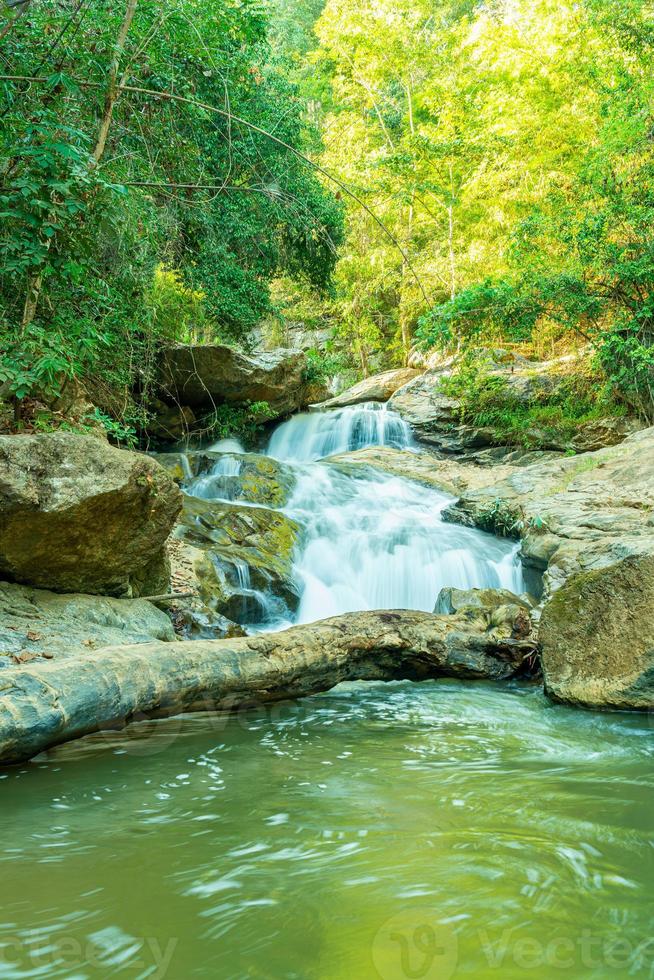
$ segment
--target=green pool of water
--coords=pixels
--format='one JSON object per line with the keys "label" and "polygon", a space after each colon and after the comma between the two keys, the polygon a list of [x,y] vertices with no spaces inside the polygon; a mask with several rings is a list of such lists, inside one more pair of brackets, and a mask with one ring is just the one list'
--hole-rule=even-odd
{"label": "green pool of water", "polygon": [[133,977],[330,980],[445,978],[651,977],[654,971],[652,899],[654,888],[652,732],[643,716],[589,714],[549,704],[536,689],[427,683],[341,687],[329,695],[233,718],[200,716],[164,721],[63,747],[27,766],[0,774],[2,829],[0,840],[0,977]]}

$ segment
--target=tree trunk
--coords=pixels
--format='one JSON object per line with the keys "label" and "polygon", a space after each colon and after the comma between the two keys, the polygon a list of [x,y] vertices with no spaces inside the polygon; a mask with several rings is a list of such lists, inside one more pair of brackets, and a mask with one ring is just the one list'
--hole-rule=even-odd
{"label": "tree trunk", "polygon": [[[114,54],[110,65],[104,110],[94,150],[92,156],[92,165],[97,166],[104,152],[113,114],[113,110],[120,87],[117,83],[118,71],[121,57],[129,30],[136,10],[137,0],[127,0],[127,5],[114,50]],[[21,322],[21,328],[24,334],[29,328],[36,313],[41,293],[43,278],[42,271],[30,277]],[[53,239],[48,239],[49,248]]]}
{"label": "tree trunk", "polygon": [[101,122],[95,147],[93,153],[93,158],[96,164],[100,161],[105,149],[106,143],[112,120],[114,106],[119,93],[118,76],[119,67],[127,36],[136,10],[137,0],[128,0],[124,16],[115,45],[113,58],[110,64],[103,116]]}
{"label": "tree trunk", "polygon": [[0,670],[0,763],[24,762],[47,748],[101,730],[121,728],[133,721],[193,711],[233,710],[322,692],[345,680],[420,680],[442,677],[506,680],[524,672],[525,659],[535,644],[526,638],[530,629],[516,628],[517,621],[495,628],[463,615],[437,615],[408,611],[354,613],[274,634],[210,641],[161,642],[107,648],[57,661]]}

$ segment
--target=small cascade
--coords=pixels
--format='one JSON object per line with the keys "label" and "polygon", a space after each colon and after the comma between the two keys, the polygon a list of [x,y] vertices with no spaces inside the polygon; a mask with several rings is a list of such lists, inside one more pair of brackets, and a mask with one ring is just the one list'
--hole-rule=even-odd
{"label": "small cascade", "polygon": [[[342,409],[297,415],[278,426],[270,438],[267,455],[293,465],[296,485],[283,511],[302,527],[301,545],[295,557],[294,577],[300,598],[299,610],[292,619],[283,600],[255,576],[246,561],[227,559],[227,573],[233,593],[227,615],[249,628],[272,630],[357,610],[401,608],[432,611],[441,588],[505,588],[518,594],[525,590],[518,545],[479,531],[443,521],[442,512],[451,498],[407,479],[366,468],[346,474],[324,459],[330,456],[372,446],[387,446],[416,452],[410,427],[395,413],[375,402]],[[215,444],[211,450],[221,453],[209,473],[189,482],[187,493],[200,498],[240,502],[244,455],[235,455],[232,439]]]}
{"label": "small cascade", "polygon": [[266,453],[276,459],[293,462],[308,462],[370,446],[388,446],[398,449],[414,448],[414,442],[410,427],[398,414],[388,409],[385,404],[371,402],[345,408],[322,412],[306,413],[294,416],[273,431]]}
{"label": "small cascade", "polygon": [[378,474],[345,475],[325,465],[304,467],[287,510],[289,514],[306,528],[305,546],[297,561],[296,572],[303,586],[297,622],[307,622],[355,610],[404,608],[432,611],[440,589],[447,586],[462,588],[505,588],[517,594],[524,590],[517,545],[466,527],[444,522],[440,514],[451,498],[397,477]]}
{"label": "small cascade", "polygon": [[230,501],[238,499],[240,486],[239,479],[242,466],[242,459],[231,455],[225,455],[220,457],[212,467],[209,473],[194,480],[188,486],[187,491],[190,495],[204,499],[219,499]]}
{"label": "small cascade", "polygon": [[208,451],[216,453],[230,453],[241,454],[245,453],[245,449],[238,440],[230,438],[217,441],[208,447]]}

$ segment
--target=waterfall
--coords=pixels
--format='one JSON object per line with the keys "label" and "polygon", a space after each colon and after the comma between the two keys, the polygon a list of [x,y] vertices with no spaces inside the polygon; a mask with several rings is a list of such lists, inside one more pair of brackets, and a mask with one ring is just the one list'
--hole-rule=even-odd
{"label": "waterfall", "polygon": [[283,461],[307,462],[371,446],[389,446],[399,449],[413,448],[414,443],[410,427],[398,414],[387,409],[385,404],[371,402],[351,407],[322,412],[306,413],[294,416],[277,428],[272,435],[267,450],[268,455]]}
{"label": "waterfall", "polygon": [[451,498],[398,477],[366,471],[359,476],[344,475],[325,463],[303,467],[286,512],[306,528],[305,543],[297,559],[296,572],[303,588],[297,622],[308,622],[345,612],[368,609],[401,608],[432,611],[441,588],[449,586],[460,588],[505,588],[517,593],[523,591],[522,572],[517,556],[519,546],[469,528],[444,522],[440,514]]}
{"label": "waterfall", "polygon": [[239,478],[242,466],[242,459],[226,454],[218,459],[211,469],[209,473],[192,481],[186,491],[193,496],[205,499],[219,499],[227,501],[232,501],[238,499],[240,488]]}
{"label": "waterfall", "polygon": [[[324,458],[369,446],[387,446],[417,452],[409,426],[386,406],[371,403],[337,410],[296,415],[276,428],[270,439],[267,454],[294,467],[296,484],[284,511],[304,529],[295,559],[294,574],[302,598],[294,622],[308,622],[349,611],[400,608],[432,611],[441,588],[505,588],[517,594],[525,590],[517,544],[470,528],[444,522],[441,513],[452,498],[406,479],[367,468],[345,473]],[[243,619],[258,628],[277,629],[290,624],[279,599],[252,588],[248,566],[234,562],[235,587],[243,599]],[[210,499],[232,500],[237,498],[242,460],[231,455],[235,447],[222,443],[224,454],[216,461],[210,473],[193,481],[186,492]]]}

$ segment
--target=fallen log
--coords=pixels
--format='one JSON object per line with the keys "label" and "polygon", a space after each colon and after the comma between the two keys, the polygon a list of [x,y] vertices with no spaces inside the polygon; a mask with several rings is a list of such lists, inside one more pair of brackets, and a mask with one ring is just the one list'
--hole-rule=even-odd
{"label": "fallen log", "polygon": [[230,639],[171,643],[158,642],[104,648],[64,660],[8,668],[0,671],[0,764],[23,762],[48,748],[96,731],[121,728],[136,720],[194,711],[231,710],[320,693],[345,680],[420,680],[442,677],[506,680],[524,673],[535,645],[527,636],[516,606],[518,619],[494,625],[488,617],[481,623],[478,612],[467,610],[454,616],[405,611],[353,613],[278,633]]}

